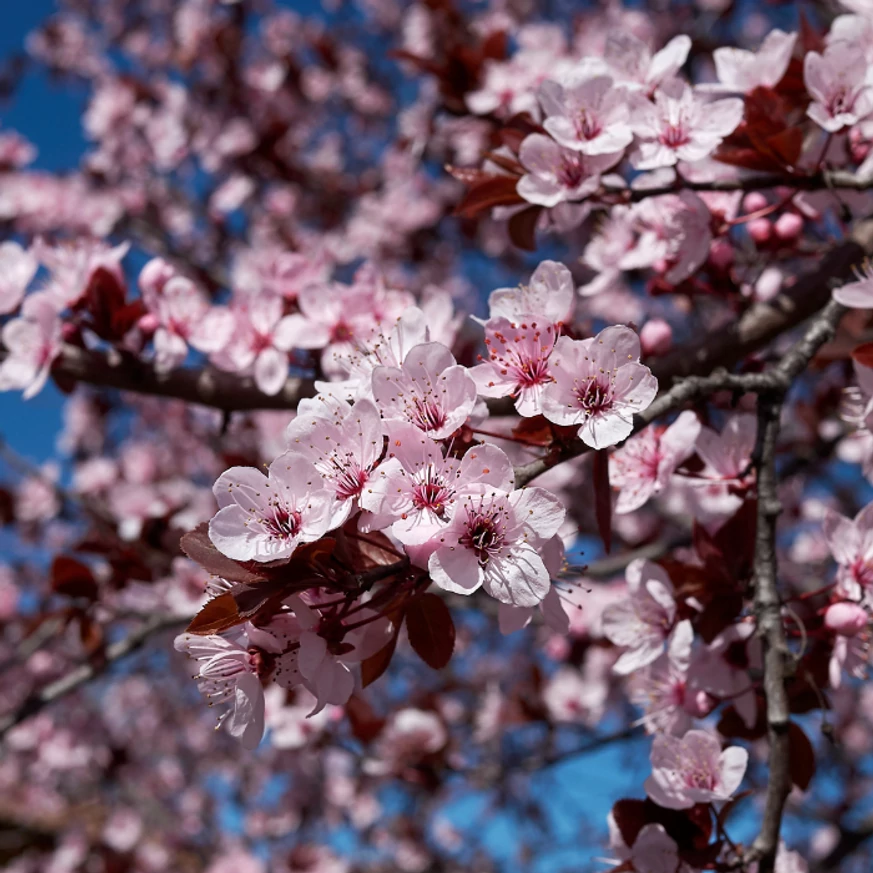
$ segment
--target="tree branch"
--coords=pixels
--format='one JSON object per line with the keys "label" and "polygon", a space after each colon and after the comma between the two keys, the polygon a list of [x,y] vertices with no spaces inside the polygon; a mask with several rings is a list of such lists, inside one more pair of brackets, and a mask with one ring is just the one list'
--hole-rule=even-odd
{"label": "tree branch", "polygon": [[124,638],[108,646],[103,659],[95,663],[82,664],[26,698],[18,708],[0,719],[0,740],[4,737],[13,727],[41,711],[44,707],[69,694],[105,671],[109,666],[139,649],[149,638],[166,629],[183,626],[188,622],[187,618],[177,616],[157,615],[146,621],[142,626],[131,632]]}

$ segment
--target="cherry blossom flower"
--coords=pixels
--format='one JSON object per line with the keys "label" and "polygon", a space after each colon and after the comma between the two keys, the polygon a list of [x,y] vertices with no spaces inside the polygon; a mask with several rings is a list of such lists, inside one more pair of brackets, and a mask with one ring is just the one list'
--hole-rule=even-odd
{"label": "cherry blossom flower", "polygon": [[226,723],[229,733],[240,740],[246,749],[255,749],[263,737],[265,721],[264,693],[258,673],[260,660],[256,654],[250,653],[247,638],[243,633],[236,640],[216,635],[202,636],[185,633],[177,637],[174,644],[177,651],[181,651],[200,663],[197,676],[198,688],[212,705],[231,704],[230,708],[219,717],[218,726]]}
{"label": "cherry blossom flower", "polygon": [[0,244],[0,315],[10,313],[17,309],[23,298],[27,287],[37,271],[38,265],[37,259],[31,251],[23,249],[19,244],[13,241],[6,241]]}
{"label": "cherry blossom flower", "polygon": [[615,31],[609,33],[604,54],[604,58],[611,74],[618,83],[629,89],[638,89],[648,94],[652,94],[657,87],[673,78],[684,64],[691,47],[691,38],[684,34],[674,37],[659,51],[653,53],[645,43],[630,31]]}
{"label": "cherry blossom flower", "polygon": [[748,474],[757,431],[757,420],[753,414],[739,414],[731,417],[719,433],[708,427],[701,427],[696,444],[696,450],[706,465],[700,477],[724,481],[741,481]]}
{"label": "cherry blossom flower", "polygon": [[697,804],[730,799],[739,787],[748,765],[748,752],[741,747],[731,746],[723,751],[717,737],[705,731],[691,730],[681,738],[662,733],[655,737],[651,753],[652,775],[645,781],[645,790],[652,801],[668,809],[687,809]]}
{"label": "cherry blossom flower", "polygon": [[379,366],[374,370],[372,380],[373,395],[384,418],[389,421],[408,421],[435,439],[443,439],[450,436],[466,422],[476,403],[476,385],[464,367],[458,365],[450,351],[440,343],[424,343],[411,349],[400,367]]}
{"label": "cherry blossom flower", "polygon": [[630,439],[611,456],[610,471],[610,484],[620,492],[614,510],[620,514],[631,512],[639,508],[665,488],[677,467],[693,453],[700,430],[700,424],[695,414],[686,410],[667,428],[650,427]]}
{"label": "cherry blossom flower", "polygon": [[280,393],[287,379],[289,370],[288,349],[277,339],[282,332],[284,319],[282,298],[275,295],[263,293],[247,299],[232,311],[235,322],[232,337],[211,359],[218,367],[235,372],[252,371],[255,383],[262,392],[270,396]]}
{"label": "cherry blossom flower", "polygon": [[584,340],[573,340],[565,336],[558,339],[548,363],[554,381],[545,386],[542,393],[542,411],[548,420],[561,425],[579,425],[579,437],[592,448],[601,449],[622,441],[632,433],[633,416],[647,407],[657,394],[657,381],[648,368],[639,363],[640,347],[637,335],[626,326],[607,327],[595,337]]}
{"label": "cherry blossom flower", "polygon": [[26,300],[22,310],[22,317],[13,319],[4,324],[0,336],[7,353],[0,366],[0,391],[15,390],[23,391],[23,399],[29,399],[39,393],[47,382],[52,364],[62,350],[61,323],[56,310],[45,298],[31,297]]}
{"label": "cherry blossom flower", "polygon": [[539,263],[527,285],[520,285],[515,288],[502,288],[494,290],[489,296],[489,314],[491,319],[503,318],[512,322],[519,322],[533,316],[546,319],[556,326],[571,323],[575,307],[575,293],[572,275],[566,265],[549,260]]}
{"label": "cherry blossom flower", "polygon": [[372,514],[362,522],[372,529],[382,529],[390,525],[392,534],[404,545],[422,545],[447,526],[455,508],[459,490],[475,484],[489,485],[502,491],[511,491],[514,483],[512,465],[506,454],[494,445],[471,446],[460,461],[452,456],[444,457],[440,446],[412,424],[398,422],[389,424],[386,457],[361,493],[361,506]]}
{"label": "cherry blossom flower", "polygon": [[354,406],[343,400],[323,394],[315,400],[300,404],[297,417],[286,428],[286,441],[290,449],[307,460],[311,466],[310,470],[322,476],[325,488],[333,494],[330,527],[338,527],[349,517],[364,489],[372,484],[372,472],[382,454],[383,446],[383,423],[376,407],[371,401],[365,399],[357,401]]}
{"label": "cherry blossom flower", "polygon": [[488,356],[486,361],[470,369],[469,373],[475,382],[479,395],[487,397],[514,397],[516,410],[523,416],[534,416],[541,413],[541,396],[543,387],[553,381],[549,370],[548,359],[555,344],[555,328],[550,324],[541,324],[535,321],[517,324],[504,318],[492,318],[485,325]]}
{"label": "cherry blossom flower", "polygon": [[837,576],[838,591],[850,600],[870,602],[873,597],[873,502],[862,509],[852,520],[830,509],[826,511],[822,524],[824,535],[832,554],[838,565]]}
{"label": "cherry blossom flower", "polygon": [[804,58],[804,82],[813,100],[807,111],[807,115],[826,131],[833,133],[853,125],[873,112],[873,91],[867,81],[867,63],[862,51],[850,47],[833,45],[827,48],[823,55],[816,52],[808,52]]}
{"label": "cherry blossom flower", "polygon": [[644,559],[636,559],[627,566],[626,579],[630,596],[625,600],[610,605],[604,610],[601,621],[604,636],[616,645],[627,648],[616,663],[614,668],[616,673],[626,674],[652,663],[664,652],[666,643],[674,624],[676,612],[673,586],[666,572],[658,565]]}
{"label": "cherry blossom flower", "polygon": [[406,707],[394,713],[383,728],[375,747],[377,758],[364,763],[366,772],[376,774],[394,772],[400,772],[404,767],[416,765],[423,759],[440,751],[448,742],[448,733],[442,719],[434,712],[410,707]]}
{"label": "cherry blossom flower", "polygon": [[290,556],[299,544],[317,540],[329,529],[335,497],[325,486],[306,458],[299,454],[287,453],[278,457],[270,466],[268,476],[251,467],[233,467],[220,476],[212,489],[220,509],[209,523],[209,536],[220,552],[236,560],[272,561]]}
{"label": "cherry blossom flower", "polygon": [[231,337],[234,327],[234,319],[227,309],[212,306],[206,294],[190,280],[176,274],[175,269],[161,259],[153,259],[140,272],[139,283],[144,302],[157,322],[153,337],[156,367],[164,372],[184,363],[190,346],[204,353],[219,352]]}
{"label": "cherry blossom flower", "polygon": [[583,200],[599,188],[601,174],[615,165],[621,157],[621,153],[613,153],[589,155],[563,147],[544,134],[532,133],[522,142],[518,156],[527,173],[518,180],[517,188],[519,195],[531,203],[547,207],[554,207],[561,203]]}
{"label": "cherry blossom flower", "polygon": [[629,125],[629,109],[626,91],[614,86],[613,80],[607,76],[580,78],[572,76],[561,82],[547,81],[540,87],[538,95],[546,117],[543,123],[545,130],[563,147],[590,155],[621,152],[632,140],[633,134]]}
{"label": "cherry blossom flower", "polygon": [[873,264],[866,261],[862,268],[857,271],[857,280],[838,287],[832,293],[833,299],[845,306],[853,308],[866,309],[873,308]]}
{"label": "cherry blossom flower", "polygon": [[565,510],[556,497],[543,489],[534,487],[507,492],[482,485],[469,487],[458,497],[454,514],[449,525],[435,537],[436,548],[429,558],[428,569],[432,579],[440,588],[467,596],[482,587],[493,597],[501,602],[524,607],[534,606],[543,600],[549,589],[549,574],[540,552],[545,542],[555,535],[564,518]]}
{"label": "cherry blossom flower", "polygon": [[631,163],[637,170],[648,170],[672,166],[679,161],[698,161],[710,155],[726,136],[738,126],[743,116],[744,107],[742,99],[728,98],[708,103],[701,101],[688,86],[680,83],[662,88],[654,93],[654,103],[639,95],[632,105],[631,126],[640,143],[631,157]]}
{"label": "cherry blossom flower", "polygon": [[123,243],[114,247],[98,240],[79,240],[52,245],[40,238],[34,242],[32,252],[49,271],[49,280],[46,286],[46,292],[58,310],[73,306],[81,300],[98,270],[106,271],[122,289],[126,284],[122,262],[130,247],[130,243]]}
{"label": "cherry blossom flower", "polygon": [[741,93],[747,94],[758,87],[772,88],[783,78],[790,62],[797,37],[796,33],[786,33],[779,29],[775,29],[769,32],[756,52],[738,48],[725,46],[714,49],[713,56],[718,82],[698,86],[698,91]]}

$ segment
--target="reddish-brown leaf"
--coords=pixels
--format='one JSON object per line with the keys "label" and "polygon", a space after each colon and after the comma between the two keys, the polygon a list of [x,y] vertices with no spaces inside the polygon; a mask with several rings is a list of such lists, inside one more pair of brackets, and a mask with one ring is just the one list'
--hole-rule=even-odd
{"label": "reddish-brown leaf", "polygon": [[508,222],[508,231],[510,239],[515,246],[525,251],[536,251],[536,231],[539,219],[544,208],[540,206],[532,206],[512,215]]}
{"label": "reddish-brown leaf", "polygon": [[852,351],[851,356],[854,361],[862,366],[873,367],[873,343],[866,343],[859,346]]}
{"label": "reddish-brown leaf", "polygon": [[98,586],[92,572],[88,566],[70,557],[61,555],[55,558],[51,567],[51,585],[54,592],[74,598],[82,598],[94,601],[98,595]]}
{"label": "reddish-brown leaf", "polygon": [[650,822],[646,801],[637,799],[621,799],[614,804],[612,808],[613,817],[625,845],[629,846],[633,845],[641,829]]}
{"label": "reddish-brown leaf", "polygon": [[609,481],[609,470],[608,465],[609,461],[608,450],[603,449],[595,452],[593,464],[593,478],[596,520],[599,534],[603,542],[606,553],[611,551],[611,528],[612,498]]}
{"label": "reddish-brown leaf", "polygon": [[432,593],[426,593],[413,599],[409,604],[406,615],[406,624],[409,641],[413,649],[425,663],[434,669],[441,669],[449,663],[453,654],[455,642],[455,627],[449,610],[442,598]]}
{"label": "reddish-brown leaf", "polygon": [[344,708],[354,735],[360,742],[369,743],[380,733],[385,723],[385,719],[377,716],[369,702],[357,694],[353,694]]}
{"label": "reddish-brown leaf", "polygon": [[455,209],[455,214],[467,218],[475,217],[479,213],[490,209],[496,206],[519,205],[525,202],[516,189],[518,178],[514,176],[493,174],[489,178],[473,183]]}
{"label": "reddish-brown leaf", "polygon": [[207,602],[192,620],[187,629],[189,633],[200,635],[207,635],[219,633],[244,622],[246,618],[239,614],[236,602],[232,593],[227,592]]}
{"label": "reddish-brown leaf", "polygon": [[218,551],[209,538],[208,533],[208,522],[204,522],[196,528],[182,536],[180,546],[183,552],[190,558],[200,565],[209,573],[229,581],[250,584],[266,578],[266,571],[261,568],[254,570],[227,557]]}
{"label": "reddish-brown leaf", "polygon": [[802,791],[807,791],[816,770],[815,751],[809,739],[801,727],[793,721],[789,725],[789,769],[792,782]]}
{"label": "reddish-brown leaf", "polygon": [[389,643],[376,653],[368,658],[361,662],[361,669],[362,687],[366,688],[382,676],[387,669],[390,663],[397,645],[398,634],[396,632],[392,637]]}

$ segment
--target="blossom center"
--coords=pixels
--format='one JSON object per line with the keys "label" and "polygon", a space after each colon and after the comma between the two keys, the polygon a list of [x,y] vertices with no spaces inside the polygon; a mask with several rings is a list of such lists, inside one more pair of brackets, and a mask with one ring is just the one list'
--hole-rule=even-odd
{"label": "blossom center", "polygon": [[444,409],[430,397],[414,396],[412,400],[412,407],[410,415],[412,422],[422,430],[426,432],[437,430],[444,426],[447,419],[447,415]]}
{"label": "blossom center", "polygon": [[264,518],[264,524],[266,528],[271,536],[280,539],[290,539],[294,537],[299,530],[301,521],[301,516],[299,512],[291,510],[284,506],[278,505],[273,505],[273,516]]}
{"label": "blossom center", "polygon": [[613,404],[613,393],[611,385],[603,382],[598,379],[592,379],[577,388],[575,393],[578,407],[586,412],[588,416],[596,416],[609,410]]}

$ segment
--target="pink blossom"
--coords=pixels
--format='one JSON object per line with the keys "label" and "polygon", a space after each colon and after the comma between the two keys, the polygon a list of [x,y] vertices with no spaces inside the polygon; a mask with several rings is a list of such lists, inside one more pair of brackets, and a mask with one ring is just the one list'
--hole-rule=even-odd
{"label": "pink blossom", "polygon": [[617,82],[627,88],[639,89],[650,94],[660,85],[671,80],[685,63],[691,47],[691,38],[684,34],[674,37],[659,51],[652,53],[648,46],[631,32],[615,30],[609,34],[604,54],[604,58],[613,77]]}
{"label": "pink blossom", "polygon": [[656,804],[669,809],[687,809],[697,804],[730,799],[739,787],[748,765],[748,751],[734,745],[722,751],[720,742],[713,734],[693,729],[680,738],[667,734],[660,734],[655,737],[651,753],[652,774],[645,782],[646,793]]}
{"label": "pink blossom", "polygon": [[787,33],[775,28],[765,38],[756,52],[734,47],[720,47],[714,50],[713,56],[718,82],[697,86],[699,91],[740,93],[747,94],[758,87],[772,88],[782,79],[789,65],[797,37],[796,33]]}
{"label": "pink blossom", "polygon": [[172,266],[157,258],[147,263],[140,274],[139,283],[146,306],[157,319],[158,325],[153,338],[157,367],[165,372],[179,365],[187,358],[189,345],[201,352],[212,353],[220,351],[229,340],[234,330],[234,319],[226,309],[212,306],[206,294],[190,280],[177,274]]}
{"label": "pink blossom", "polygon": [[265,720],[264,694],[258,674],[259,661],[256,655],[250,654],[247,639],[244,634],[237,640],[215,635],[201,636],[184,633],[175,638],[175,648],[200,663],[197,675],[199,689],[212,705],[232,704],[219,718],[218,726],[226,722],[231,735],[239,739],[245,748],[251,750],[258,746],[263,736]]}
{"label": "pink blossom", "polygon": [[825,613],[824,620],[825,627],[847,637],[855,636],[866,628],[870,622],[870,616],[867,610],[859,604],[845,601],[839,601],[829,605]]}
{"label": "pink blossom", "polygon": [[873,593],[873,502],[862,509],[852,520],[830,509],[826,511],[822,525],[825,538],[838,566],[837,575],[837,583],[839,592],[850,600],[857,601],[870,598]]}
{"label": "pink blossom", "polygon": [[546,319],[556,326],[571,323],[575,306],[575,293],[572,275],[565,265],[551,260],[547,260],[540,263],[534,271],[528,284],[510,288],[495,289],[489,296],[489,311],[491,319],[503,318],[512,322],[519,322],[533,316]]}
{"label": "pink blossom", "polygon": [[287,453],[278,457],[270,466],[268,477],[253,467],[233,467],[220,476],[212,489],[220,509],[209,523],[209,536],[220,552],[236,560],[272,561],[290,556],[299,544],[317,540],[329,529],[335,496],[327,490],[308,460],[300,454]]}
{"label": "pink blossom", "polygon": [[867,81],[867,62],[862,51],[852,46],[829,46],[823,55],[815,52],[808,52],[804,59],[804,82],[813,100],[807,110],[807,115],[826,131],[833,133],[853,125],[873,112],[873,91]]}
{"label": "pink blossom", "polygon": [[832,294],[834,300],[847,307],[863,309],[873,308],[873,264],[865,263],[861,268],[856,270],[857,280],[835,288]]}
{"label": "pink blossom", "polygon": [[24,399],[29,399],[41,391],[48,379],[52,363],[62,350],[61,323],[56,310],[43,296],[28,298],[22,310],[22,317],[10,320],[3,327],[0,336],[7,353],[0,366],[0,391],[22,390]]}
{"label": "pink blossom", "polygon": [[610,484],[620,492],[614,510],[621,514],[634,511],[658,494],[667,486],[676,468],[693,453],[700,430],[700,424],[695,414],[686,410],[667,428],[650,427],[630,439],[610,457]]}
{"label": "pink blossom", "polygon": [[871,634],[868,628],[851,636],[837,634],[834,639],[828,666],[829,683],[834,690],[842,687],[842,678],[844,673],[856,679],[866,679],[871,650]]}
{"label": "pink blossom", "polygon": [[338,527],[349,517],[364,489],[372,484],[372,472],[382,454],[383,446],[383,424],[376,406],[369,400],[359,400],[354,406],[342,400],[323,395],[299,404],[297,417],[286,428],[286,441],[291,450],[307,460],[310,465],[310,475],[315,472],[322,477],[324,487],[332,494],[330,527]]}
{"label": "pink blossom", "polygon": [[13,241],[5,241],[0,246],[0,314],[7,314],[17,309],[23,298],[28,285],[33,278],[38,267],[38,263],[32,251],[23,249],[19,244]]}
{"label": "pink blossom", "polygon": [[596,76],[592,78],[582,78],[571,76],[561,82],[547,81],[540,87],[538,96],[546,117],[543,123],[545,130],[563,147],[590,155],[595,155],[620,152],[632,142],[633,134],[629,125],[629,110],[626,91],[616,87],[609,76]]}
{"label": "pink blossom", "polygon": [[518,181],[517,189],[520,196],[531,203],[547,207],[554,207],[561,203],[583,200],[597,190],[600,184],[600,175],[618,162],[622,153],[613,153],[589,155],[563,147],[545,135],[533,133],[525,138],[520,147],[519,158],[527,173]]}
{"label": "pink blossom", "polygon": [[664,87],[654,93],[654,104],[639,94],[633,105],[631,115],[631,126],[640,143],[631,157],[631,163],[637,169],[642,170],[673,166],[679,161],[698,161],[710,155],[726,136],[738,126],[743,116],[744,107],[742,99],[728,98],[708,103],[701,101],[687,85],[677,84]]}
{"label": "pink blossom", "polygon": [[283,324],[290,316],[283,317],[283,299],[275,294],[262,293],[250,297],[232,310],[235,321],[233,331],[226,344],[211,359],[218,367],[235,372],[252,372],[256,386],[264,393],[271,396],[279,393],[285,384],[289,371],[288,349],[279,338],[283,329]]}
{"label": "pink blossom", "polygon": [[706,465],[701,477],[725,481],[740,481],[748,475],[752,452],[754,448],[757,429],[756,417],[751,414],[740,414],[730,417],[719,434],[708,426],[701,427],[695,448]]}
{"label": "pink blossom", "polygon": [[50,277],[45,290],[59,311],[74,305],[81,300],[98,270],[102,270],[109,274],[122,289],[127,285],[121,262],[131,246],[127,242],[113,247],[101,241],[85,239],[51,245],[38,238],[32,248],[33,253],[49,271]]}
{"label": "pink blossom", "polygon": [[626,575],[629,595],[627,599],[610,605],[604,610],[601,621],[603,635],[616,645],[627,649],[615,664],[614,670],[620,674],[628,674],[655,661],[663,653],[675,621],[676,609],[673,586],[666,572],[658,565],[644,559],[636,559],[627,566]]}
{"label": "pink blossom", "polygon": [[561,425],[579,425],[579,437],[592,448],[599,449],[621,442],[631,434],[633,427],[633,416],[647,407],[657,394],[657,381],[648,368],[639,363],[640,349],[638,336],[626,326],[612,326],[587,340],[575,340],[560,336],[548,361],[554,382],[545,386],[542,393],[542,410],[547,419]]}
{"label": "pink blossom", "polygon": [[443,439],[450,436],[466,422],[476,403],[476,385],[464,367],[458,365],[450,351],[443,344],[431,342],[419,345],[410,350],[400,367],[379,366],[374,370],[372,380],[373,395],[384,418],[389,421],[408,421],[435,439]]}
{"label": "pink blossom", "polygon": [[447,527],[456,505],[459,490],[475,484],[490,485],[502,491],[512,491],[514,480],[511,462],[499,448],[490,445],[472,446],[460,461],[452,456],[444,457],[440,446],[412,424],[397,422],[389,425],[386,457],[361,493],[361,505],[372,514],[365,522],[369,528],[381,529],[390,525],[392,534],[403,544],[421,545]]}
{"label": "pink blossom", "polygon": [[409,707],[396,711],[388,721],[380,734],[375,748],[377,759],[365,764],[367,772],[377,774],[402,771],[403,768],[416,765],[423,759],[440,751],[448,741],[448,733],[442,720],[435,712]]}
{"label": "pink blossom", "polygon": [[562,665],[549,679],[543,691],[543,701],[551,719],[557,722],[571,723],[596,724],[603,714],[609,693],[609,687],[606,681],[606,671],[597,669],[596,659],[587,658],[582,671],[567,665]]}
{"label": "pink blossom", "polygon": [[517,324],[502,318],[491,318],[485,326],[488,357],[485,362],[470,369],[469,373],[475,382],[479,395],[486,397],[514,397],[516,410],[523,416],[534,416],[541,413],[541,395],[544,386],[552,381],[547,360],[555,344],[555,329],[550,323],[542,324],[535,321]]}
{"label": "pink blossom", "polygon": [[556,534],[564,518],[565,511],[558,498],[543,489],[535,487],[510,491],[498,490],[486,485],[469,486],[458,498],[456,509],[449,525],[433,539],[436,547],[428,562],[428,570],[434,582],[445,590],[468,596],[482,586],[493,597],[501,602],[524,607],[533,606],[542,601],[549,589],[549,573],[540,553],[546,542]]}

